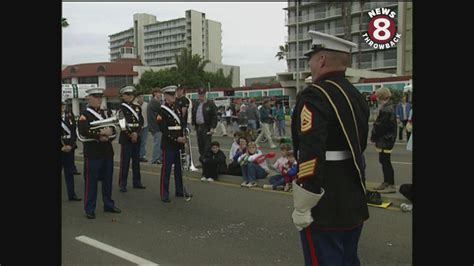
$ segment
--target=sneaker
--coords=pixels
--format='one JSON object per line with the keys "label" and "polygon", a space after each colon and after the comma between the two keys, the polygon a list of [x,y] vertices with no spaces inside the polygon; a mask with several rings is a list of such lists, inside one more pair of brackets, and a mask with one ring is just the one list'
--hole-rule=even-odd
{"label": "sneaker", "polygon": [[388,185],[388,183],[384,183],[386,182],[383,183],[378,186],[372,189],[377,190],[384,190]]}
{"label": "sneaker", "polygon": [[395,185],[386,185],[385,189],[378,192],[382,193],[380,194],[385,193],[396,193],[396,189]]}
{"label": "sneaker", "polygon": [[270,146],[271,149],[273,149],[277,148],[277,146],[273,144],[273,145]]}
{"label": "sneaker", "polygon": [[247,185],[248,188],[255,187],[257,187],[257,183],[255,182],[249,182]]}
{"label": "sneaker", "polygon": [[212,178],[207,178],[207,181],[210,182],[214,182],[214,179]]}
{"label": "sneaker", "polygon": [[413,208],[413,205],[412,204],[402,203],[400,206],[401,210],[404,212],[411,212]]}
{"label": "sneaker", "polygon": [[284,186],[280,185],[281,186],[278,186],[274,189],[281,191],[285,190],[284,189]]}
{"label": "sneaker", "polygon": [[140,162],[147,162],[149,161],[145,158],[140,158]]}
{"label": "sneaker", "polygon": [[242,187],[247,187],[247,186],[249,183],[250,182],[244,181],[239,185]]}
{"label": "sneaker", "polygon": [[206,182],[207,180],[207,178],[203,176],[203,178],[202,176],[200,180],[203,182]]}
{"label": "sneaker", "polygon": [[285,183],[284,190],[285,192],[289,192],[289,191],[291,188],[290,184],[288,182],[286,185]]}
{"label": "sneaker", "polygon": [[268,189],[273,190],[273,185],[268,184],[264,184],[263,187],[263,189]]}

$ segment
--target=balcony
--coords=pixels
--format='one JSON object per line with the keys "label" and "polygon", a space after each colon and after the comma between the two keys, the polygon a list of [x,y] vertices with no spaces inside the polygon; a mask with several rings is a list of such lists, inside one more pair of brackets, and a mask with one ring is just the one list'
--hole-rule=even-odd
{"label": "balcony", "polygon": [[[300,16],[298,22],[301,23],[305,23],[312,22],[316,20],[321,20],[326,19],[326,12],[319,12],[315,13],[311,13],[306,15]],[[296,24],[296,16],[293,16],[285,20],[286,26]]]}
{"label": "balcony", "polygon": [[[311,40],[311,38],[307,32],[299,34],[298,35],[298,40],[301,41]],[[288,42],[295,42],[296,40],[296,34],[295,34],[288,36]]]}

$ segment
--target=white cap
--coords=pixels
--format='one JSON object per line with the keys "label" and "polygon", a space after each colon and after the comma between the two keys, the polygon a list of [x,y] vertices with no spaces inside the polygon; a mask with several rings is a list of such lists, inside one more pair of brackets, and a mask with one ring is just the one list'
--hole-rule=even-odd
{"label": "white cap", "polygon": [[136,90],[134,86],[126,86],[121,89],[120,90],[120,94],[129,93],[131,93],[135,91]]}
{"label": "white cap", "polygon": [[161,89],[161,92],[164,93],[175,93],[177,88],[177,86],[173,85],[169,85],[171,86],[167,86]]}
{"label": "white cap", "polygon": [[105,89],[103,88],[92,88],[87,90],[86,91],[87,95],[98,94],[103,94]]}
{"label": "white cap", "polygon": [[327,50],[345,53],[350,53],[352,48],[356,48],[357,46],[355,43],[321,32],[311,30],[307,32],[312,38],[312,48],[304,53],[305,56],[310,57],[312,54],[322,50]]}

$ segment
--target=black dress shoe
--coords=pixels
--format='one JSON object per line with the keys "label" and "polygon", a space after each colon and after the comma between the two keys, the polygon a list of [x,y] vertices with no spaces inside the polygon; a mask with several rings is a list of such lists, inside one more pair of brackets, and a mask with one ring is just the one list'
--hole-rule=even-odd
{"label": "black dress shoe", "polygon": [[169,203],[172,202],[168,199],[163,199],[161,200],[165,203]]}
{"label": "black dress shoe", "polygon": [[81,175],[81,172],[77,172],[77,171],[72,174],[76,175]]}
{"label": "black dress shoe", "polygon": [[120,187],[120,192],[127,192],[127,191],[126,187],[122,187],[121,189]]}
{"label": "black dress shoe", "polygon": [[148,162],[148,160],[144,158],[140,158],[140,162]]}
{"label": "black dress shoe", "polygon": [[114,207],[110,209],[104,209],[104,212],[119,213],[121,213],[121,210],[119,208],[115,207]]}
{"label": "black dress shoe", "polygon": [[142,185],[136,185],[138,186],[133,186],[133,188],[140,189],[145,189],[146,187]]}
{"label": "black dress shoe", "polygon": [[82,199],[82,198],[75,196],[71,198],[70,197],[69,201],[81,201]]}
{"label": "black dress shoe", "polygon": [[153,164],[162,164],[162,161],[161,160],[157,160],[153,162],[151,163]]}
{"label": "black dress shoe", "polygon": [[86,214],[86,217],[89,219],[95,219],[95,217],[96,219],[95,214]]}

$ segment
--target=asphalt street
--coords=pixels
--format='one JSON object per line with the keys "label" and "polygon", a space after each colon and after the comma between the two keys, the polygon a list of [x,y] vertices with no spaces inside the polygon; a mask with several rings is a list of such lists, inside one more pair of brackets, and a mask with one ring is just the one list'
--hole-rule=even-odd
{"label": "asphalt street", "polygon": [[[133,265],[134,263],[76,240],[76,237],[85,236],[160,265],[303,265],[303,258],[298,234],[291,220],[292,202],[291,194],[264,190],[257,188],[242,188],[236,185],[218,182],[212,183],[204,183],[192,178],[185,178],[185,184],[195,197],[189,202],[184,202],[182,198],[171,197],[171,203],[167,204],[161,202],[159,196],[159,172],[142,171],[142,179],[147,188],[143,190],[131,189],[125,193],[119,192],[115,180],[112,195],[117,207],[123,209],[121,214],[104,213],[102,199],[99,192],[95,220],[86,219],[83,210],[83,202],[68,202],[64,185],[62,193],[62,265]],[[412,265],[412,214],[390,209],[370,208],[370,217],[364,226],[359,247],[359,254],[362,265]],[[75,182],[77,195],[83,195],[84,185],[82,176],[75,176]],[[170,187],[170,194],[174,195],[174,181]],[[78,162],[78,167],[82,166],[82,162]],[[119,170],[115,167],[114,174]]]}
{"label": "asphalt street", "polygon": [[[141,169],[142,183],[147,187],[144,191],[131,188],[131,172],[128,179],[129,189],[127,193],[120,193],[118,187],[118,167],[114,168],[113,192],[112,196],[122,213],[118,214],[104,213],[100,191],[97,200],[96,220],[86,220],[83,209],[83,202],[67,202],[66,187],[62,184],[62,265],[135,265],[133,257],[163,265],[304,265],[299,236],[291,220],[292,200],[290,193],[264,190],[259,188],[243,188],[234,184],[224,182],[204,183],[195,178],[184,177],[186,188],[195,195],[187,204],[182,198],[175,198],[173,176],[170,187],[171,204],[160,202],[159,191],[160,167],[156,166]],[[364,226],[359,246],[359,254],[362,265],[412,265],[412,213],[403,213],[397,208],[384,209],[369,207],[370,217]],[[406,150],[406,141],[397,142],[392,154],[396,185],[412,182],[412,153]],[[366,174],[368,183],[378,183],[383,180],[381,168],[374,145],[369,143],[365,153],[367,165]],[[213,136],[213,140],[219,141],[227,157],[232,142],[232,137]],[[111,246],[105,251],[78,240],[77,237],[90,239]],[[76,193],[83,197],[84,186],[83,175],[75,176]],[[198,155],[196,136],[192,134],[193,154],[197,163]],[[149,134],[147,142],[147,160],[151,159],[152,139]],[[114,140],[115,161],[119,161],[120,145]],[[75,160],[79,171],[83,172],[83,164],[81,160]],[[270,151],[268,143],[263,143],[261,149],[265,152]],[[81,156],[82,144],[78,143],[79,147],[75,156]],[[120,256],[125,251],[128,255]],[[110,251],[115,248],[121,251]]]}

